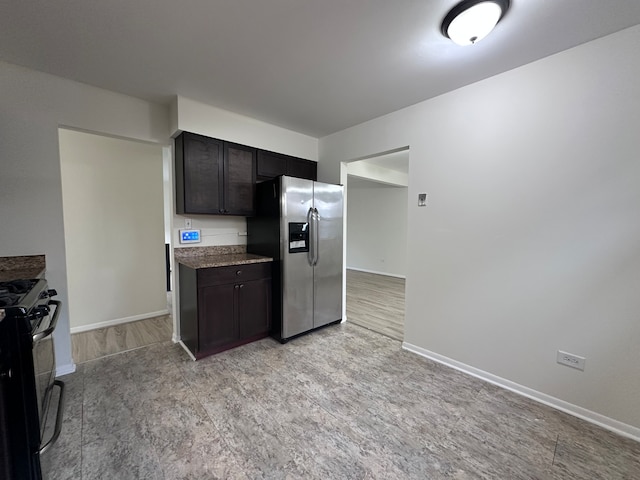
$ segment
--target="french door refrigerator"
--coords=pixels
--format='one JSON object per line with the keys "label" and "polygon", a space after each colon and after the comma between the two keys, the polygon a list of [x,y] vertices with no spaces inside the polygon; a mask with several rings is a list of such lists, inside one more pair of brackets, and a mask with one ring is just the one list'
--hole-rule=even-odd
{"label": "french door refrigerator", "polygon": [[273,284],[273,298],[272,335],[283,343],[298,335],[342,319],[343,224],[343,187],[292,177],[282,176],[257,184],[257,216],[247,218],[247,252],[274,257]]}

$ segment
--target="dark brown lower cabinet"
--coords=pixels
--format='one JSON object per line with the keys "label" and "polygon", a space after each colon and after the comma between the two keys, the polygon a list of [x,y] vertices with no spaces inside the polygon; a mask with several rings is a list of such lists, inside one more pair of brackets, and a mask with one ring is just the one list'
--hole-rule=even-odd
{"label": "dark brown lower cabinet", "polygon": [[271,323],[271,262],[245,265],[196,269],[180,264],[180,332],[182,341],[197,359],[265,337],[269,334]]}

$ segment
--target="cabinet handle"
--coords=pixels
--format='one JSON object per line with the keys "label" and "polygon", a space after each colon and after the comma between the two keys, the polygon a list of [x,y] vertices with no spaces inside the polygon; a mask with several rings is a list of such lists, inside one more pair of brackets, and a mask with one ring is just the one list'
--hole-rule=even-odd
{"label": "cabinet handle", "polygon": [[236,275],[240,275],[242,274],[242,270],[237,270],[236,273]]}
{"label": "cabinet handle", "polygon": [[244,288],[244,284],[242,284],[238,287],[240,287],[240,289]]}
{"label": "cabinet handle", "polygon": [[237,289],[239,288],[239,285],[234,285],[234,288]]}

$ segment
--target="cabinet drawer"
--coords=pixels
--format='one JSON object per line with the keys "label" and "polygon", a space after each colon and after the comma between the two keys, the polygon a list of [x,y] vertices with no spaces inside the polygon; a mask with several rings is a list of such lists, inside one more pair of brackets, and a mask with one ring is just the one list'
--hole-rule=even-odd
{"label": "cabinet drawer", "polygon": [[256,280],[271,277],[271,262],[261,263],[207,268],[197,270],[197,279],[198,287],[236,283],[241,283],[245,281]]}

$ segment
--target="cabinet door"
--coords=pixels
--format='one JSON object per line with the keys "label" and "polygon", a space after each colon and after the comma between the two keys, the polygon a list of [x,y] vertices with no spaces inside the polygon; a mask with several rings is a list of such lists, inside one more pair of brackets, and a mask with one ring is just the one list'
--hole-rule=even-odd
{"label": "cabinet door", "polygon": [[235,307],[235,284],[199,287],[198,304],[199,352],[207,352],[222,348],[238,339],[238,334]]}
{"label": "cabinet door", "polygon": [[255,171],[256,165],[256,150],[250,147],[224,142],[224,214],[251,216],[255,214],[255,191],[256,175]]}
{"label": "cabinet door", "polygon": [[176,141],[177,213],[210,214],[222,214],[222,207],[223,193],[221,189],[223,164],[223,142],[218,140],[195,134],[184,132]]}
{"label": "cabinet door", "polygon": [[238,303],[238,314],[239,334],[241,339],[267,334],[269,332],[271,324],[271,278],[263,279],[245,282],[238,285],[237,293]]}
{"label": "cabinet door", "polygon": [[284,155],[268,151],[258,150],[257,157],[257,175],[259,179],[264,180],[287,174],[287,157]]}
{"label": "cabinet door", "polygon": [[317,162],[309,160],[292,157],[289,157],[287,164],[287,175],[289,176],[307,179],[312,180],[317,180]]}

